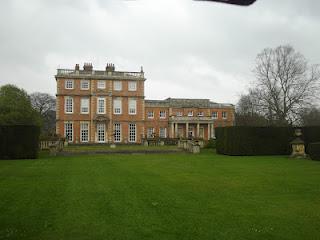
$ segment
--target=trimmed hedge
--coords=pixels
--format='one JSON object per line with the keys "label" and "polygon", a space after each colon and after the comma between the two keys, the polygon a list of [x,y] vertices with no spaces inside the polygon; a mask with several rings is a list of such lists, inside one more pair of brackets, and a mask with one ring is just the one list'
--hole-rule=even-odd
{"label": "trimmed hedge", "polygon": [[232,155],[280,155],[289,154],[291,151],[289,142],[293,139],[293,129],[286,127],[245,127],[239,126],[235,127],[216,128],[217,146],[217,152],[221,154]]}
{"label": "trimmed hedge", "polygon": [[[216,128],[216,133],[217,141],[216,145],[218,153],[229,155],[289,155],[291,152],[290,142],[294,139],[294,127],[255,127],[237,126],[235,127]],[[309,153],[308,145],[313,142],[320,142],[320,126],[316,126],[312,127],[302,127],[302,138],[305,142],[306,152]]]}
{"label": "trimmed hedge", "polygon": [[310,143],[308,146],[308,151],[309,155],[312,160],[316,160],[320,161],[320,142],[313,142],[315,143]]}
{"label": "trimmed hedge", "polygon": [[33,159],[38,157],[38,152],[40,129],[38,126],[22,125],[6,125],[4,126],[0,126],[0,159]]}

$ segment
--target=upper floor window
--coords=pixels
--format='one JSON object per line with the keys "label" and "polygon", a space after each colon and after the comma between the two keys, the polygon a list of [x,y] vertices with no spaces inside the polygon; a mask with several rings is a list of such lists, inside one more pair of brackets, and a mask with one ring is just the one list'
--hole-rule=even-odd
{"label": "upper floor window", "polygon": [[227,119],[227,112],[222,112],[222,117],[223,119]]}
{"label": "upper floor window", "polygon": [[198,112],[198,116],[201,117],[205,116],[204,115],[204,113],[202,112]]}
{"label": "upper floor window", "polygon": [[192,117],[193,115],[193,111],[189,111],[188,114],[189,117]]}
{"label": "upper floor window", "polygon": [[74,87],[74,82],[75,81],[71,80],[67,79],[69,80],[65,80],[65,89],[73,89]]}
{"label": "upper floor window", "polygon": [[99,97],[97,100],[97,113],[100,114],[105,114],[105,98]]}
{"label": "upper floor window", "polygon": [[117,91],[121,91],[122,89],[122,82],[120,81],[114,81],[114,90]]}
{"label": "upper floor window", "polygon": [[88,114],[89,112],[89,98],[81,98],[81,108],[80,106],[81,110],[81,113],[84,114]]}
{"label": "upper floor window", "polygon": [[182,117],[183,115],[183,113],[181,112],[177,112],[176,115],[178,117]]}
{"label": "upper floor window", "polygon": [[166,118],[166,111],[160,111],[160,118]]}
{"label": "upper floor window", "polygon": [[122,103],[121,99],[114,99],[113,102],[113,106],[114,112],[113,110],[114,114],[121,114],[122,112]]}
{"label": "upper floor window", "polygon": [[128,90],[131,91],[136,91],[137,89],[137,85],[136,81],[129,81],[128,84]]}
{"label": "upper floor window", "polygon": [[73,113],[73,98],[71,97],[65,97],[65,113]]}
{"label": "upper floor window", "polygon": [[147,113],[147,117],[150,118],[154,118],[154,112],[152,111],[148,111]]}
{"label": "upper floor window", "polygon": [[129,109],[129,114],[131,115],[135,115],[136,113],[136,104],[137,106],[136,101],[135,99],[129,99],[129,105],[128,103],[129,108],[128,111]]}
{"label": "upper floor window", "polygon": [[89,80],[81,80],[81,84],[80,89],[83,90],[89,90],[90,83]]}
{"label": "upper floor window", "polygon": [[218,117],[218,112],[212,112],[212,117],[213,119],[217,119]]}
{"label": "upper floor window", "polygon": [[97,83],[97,89],[105,89],[106,88],[106,84],[105,80],[99,80]]}

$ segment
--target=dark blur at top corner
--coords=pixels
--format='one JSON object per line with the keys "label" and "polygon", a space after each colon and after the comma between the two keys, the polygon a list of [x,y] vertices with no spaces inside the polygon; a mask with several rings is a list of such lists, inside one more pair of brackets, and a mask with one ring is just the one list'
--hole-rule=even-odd
{"label": "dark blur at top corner", "polygon": [[244,6],[248,6],[254,3],[257,0],[193,0],[196,1],[200,1],[213,2],[217,2],[229,4]]}

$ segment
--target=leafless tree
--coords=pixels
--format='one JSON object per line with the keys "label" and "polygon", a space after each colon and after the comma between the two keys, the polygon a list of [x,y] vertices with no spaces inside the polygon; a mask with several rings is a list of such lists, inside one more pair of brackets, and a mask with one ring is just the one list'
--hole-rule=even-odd
{"label": "leafless tree", "polygon": [[319,67],[315,65],[310,66],[303,55],[293,49],[293,47],[286,45],[288,46],[280,46],[274,49],[266,48],[257,57],[254,72],[256,76],[256,82],[255,89],[257,101],[257,107],[268,119],[280,124],[293,124],[298,120],[301,109],[306,107],[314,101],[319,84],[320,74]]}

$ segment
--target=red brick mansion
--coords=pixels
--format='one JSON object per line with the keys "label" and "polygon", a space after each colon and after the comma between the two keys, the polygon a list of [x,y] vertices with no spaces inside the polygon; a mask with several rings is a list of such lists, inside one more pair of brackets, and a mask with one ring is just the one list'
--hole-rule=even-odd
{"label": "red brick mansion", "polygon": [[105,70],[94,70],[91,64],[84,64],[82,70],[77,63],[74,69],[58,69],[55,76],[57,85],[56,112],[56,133],[67,138],[69,142],[76,143],[141,143],[142,139],[158,137],[163,138],[183,138],[192,137],[207,140],[215,137],[215,126],[232,126],[234,122],[234,104],[223,104],[212,102],[208,99],[188,99],[168,98],[164,100],[146,100],[144,94],[144,83],[146,79],[143,70],[135,72],[116,71],[113,64],[107,64]]}

